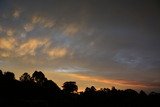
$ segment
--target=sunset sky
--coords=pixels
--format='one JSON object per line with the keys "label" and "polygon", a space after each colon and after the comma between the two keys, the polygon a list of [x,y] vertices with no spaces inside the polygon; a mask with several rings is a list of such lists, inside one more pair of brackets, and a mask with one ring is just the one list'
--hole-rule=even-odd
{"label": "sunset sky", "polygon": [[15,73],[17,80],[25,71],[31,74],[36,70],[43,71],[47,78],[53,80],[61,87],[65,81],[76,81],[80,91],[86,88],[85,87],[94,85],[97,89],[107,87],[105,88],[110,88],[113,86],[120,89],[132,88],[137,90],[142,89],[146,91],[160,91],[160,4],[159,0],[0,0],[0,69],[4,71],[10,71]]}

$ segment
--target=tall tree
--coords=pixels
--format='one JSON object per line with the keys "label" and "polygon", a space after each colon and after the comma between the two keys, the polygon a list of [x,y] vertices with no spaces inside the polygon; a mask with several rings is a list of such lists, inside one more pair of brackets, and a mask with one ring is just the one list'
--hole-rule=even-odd
{"label": "tall tree", "polygon": [[24,73],[20,78],[20,81],[24,82],[28,82],[32,80],[30,75],[28,73]]}
{"label": "tall tree", "polygon": [[65,82],[62,87],[63,87],[63,91],[70,93],[73,93],[78,91],[78,85],[77,87],[76,82],[70,81],[69,82]]}
{"label": "tall tree", "polygon": [[15,74],[11,72],[7,71],[8,72],[4,72],[4,78],[8,80],[15,80]]}
{"label": "tall tree", "polygon": [[45,79],[45,75],[40,71],[36,71],[32,74],[32,78],[34,82],[40,84],[44,83],[47,79],[46,77]]}

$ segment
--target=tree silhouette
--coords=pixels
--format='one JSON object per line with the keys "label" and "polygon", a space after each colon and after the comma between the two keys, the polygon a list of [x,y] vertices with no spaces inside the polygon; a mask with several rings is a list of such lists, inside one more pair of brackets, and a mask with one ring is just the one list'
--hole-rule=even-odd
{"label": "tree silhouette", "polygon": [[0,76],[4,75],[3,74],[2,70],[0,70]]}
{"label": "tree silhouette", "polygon": [[4,72],[4,78],[7,80],[15,80],[15,76],[14,73],[7,71],[8,72]]}
{"label": "tree silhouette", "polygon": [[76,91],[78,91],[78,87],[74,81],[68,81],[63,84],[63,90],[61,90],[55,82],[51,80],[48,80],[45,76],[41,71],[36,71],[32,74],[32,78],[28,73],[24,73],[19,79],[20,80],[16,80],[15,77],[14,73],[10,72],[5,72],[3,73],[0,69],[0,106],[4,106],[2,105],[5,104],[4,107],[20,107],[22,106],[25,107],[37,107],[35,106],[42,107],[64,106],[71,106],[69,107],[76,106],[105,106],[103,105],[110,107],[135,107],[139,106],[142,107],[151,106],[155,107],[160,107],[159,98],[160,100],[160,93],[152,92],[148,95],[142,90],[138,93],[134,90],[132,89],[120,90],[113,87],[111,89],[107,88],[102,88],[98,90],[93,86],[89,87],[86,88],[84,92],[83,91],[79,93]]}
{"label": "tree silhouette", "polygon": [[125,92],[127,96],[137,96],[138,94],[135,90],[131,89],[127,89],[123,92]]}
{"label": "tree silhouette", "polygon": [[147,95],[142,89],[139,94],[141,96],[146,97]]}
{"label": "tree silhouette", "polygon": [[105,92],[109,92],[111,90],[108,88],[100,88],[100,91]]}
{"label": "tree silhouette", "polygon": [[1,81],[3,77],[3,73],[1,69],[0,71],[0,79]]}
{"label": "tree silhouette", "polygon": [[92,85],[90,89],[88,86],[85,90],[85,93],[94,93],[96,90],[97,89],[93,86]]}
{"label": "tree silhouette", "polygon": [[45,82],[47,79],[46,80],[45,76],[41,71],[37,72],[39,71],[36,71],[32,74],[32,78],[35,83],[40,84],[42,85],[44,81]]}
{"label": "tree silhouette", "polygon": [[78,85],[77,87],[76,82],[70,81],[69,82],[65,82],[62,87],[63,87],[63,90],[64,92],[73,93],[78,91]]}
{"label": "tree silhouette", "polygon": [[25,82],[30,82],[32,80],[29,74],[28,73],[24,73],[20,78],[20,81]]}
{"label": "tree silhouette", "polygon": [[61,89],[60,89],[56,83],[51,80],[48,80],[43,83],[43,87],[49,90],[50,91],[54,92],[55,93],[60,92]]}

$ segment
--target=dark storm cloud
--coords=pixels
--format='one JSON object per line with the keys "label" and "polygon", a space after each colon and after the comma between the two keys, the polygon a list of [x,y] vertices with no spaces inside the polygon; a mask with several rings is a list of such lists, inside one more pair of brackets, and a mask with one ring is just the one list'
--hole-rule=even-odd
{"label": "dark storm cloud", "polygon": [[[133,0],[60,0],[28,0],[24,1],[20,0],[8,0],[4,1],[1,1],[0,9],[3,10],[0,14],[2,15],[0,25],[5,28],[9,27],[20,30],[15,36],[20,35],[26,37],[22,39],[24,39],[25,43],[31,39],[41,38],[40,39],[48,38],[50,42],[50,46],[44,51],[48,51],[48,49],[55,48],[51,51],[47,53],[50,55],[54,55],[52,51],[56,51],[58,56],[66,56],[59,59],[51,59],[44,55],[41,50],[45,47],[44,43],[39,44],[39,48],[34,51],[38,51],[39,54],[36,54],[35,59],[44,62],[40,64],[40,65],[49,69],[62,69],[62,71],[68,71],[70,67],[76,71],[90,75],[98,75],[107,78],[121,79],[143,81],[159,81],[160,73],[160,35],[160,9],[158,0],[141,0],[137,1]],[[13,14],[15,10],[19,11],[20,13],[15,14],[13,19]],[[35,23],[32,22],[35,15]],[[86,72],[82,70],[83,69],[87,68]],[[65,70],[64,68],[67,66],[70,66]],[[25,35],[22,35],[22,32],[25,32]],[[135,80],[135,75],[138,77]],[[42,59],[37,58],[41,56]],[[46,58],[42,58],[43,55]],[[78,67],[78,70],[74,69]],[[79,67],[79,66],[83,68],[81,69]]]}

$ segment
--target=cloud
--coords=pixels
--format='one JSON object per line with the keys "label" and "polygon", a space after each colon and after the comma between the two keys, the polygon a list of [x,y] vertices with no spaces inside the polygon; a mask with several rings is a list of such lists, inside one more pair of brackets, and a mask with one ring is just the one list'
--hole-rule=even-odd
{"label": "cloud", "polygon": [[3,64],[4,61],[0,60],[0,65]]}
{"label": "cloud", "polygon": [[26,33],[21,33],[20,36],[21,38],[25,38],[26,37]]}
{"label": "cloud", "polygon": [[53,27],[55,23],[53,21],[49,20],[45,22],[44,25],[45,28],[52,28]]}
{"label": "cloud", "polygon": [[115,56],[113,57],[113,61],[114,60],[118,63],[123,64],[134,67],[136,67],[140,64],[143,63],[142,60],[143,62],[142,57],[143,56],[138,55],[137,56],[135,52],[131,52],[131,49],[130,51],[122,50],[118,52],[117,52]]}
{"label": "cloud", "polygon": [[26,23],[23,27],[26,32],[30,32],[34,30],[34,28],[40,27],[47,28],[45,29],[51,28],[55,25],[55,21],[49,18],[48,18],[41,16],[33,15],[32,17],[31,15],[29,19],[30,21]]}
{"label": "cloud", "polygon": [[7,28],[3,27],[0,25],[0,33],[5,33],[7,37],[8,36],[13,36],[15,34],[15,30],[11,28]]}
{"label": "cloud", "polygon": [[5,57],[5,58],[10,56],[10,53],[8,52],[0,52],[0,57]]}
{"label": "cloud", "polygon": [[157,50],[157,53],[153,51],[148,51],[144,50],[142,51],[138,51],[134,49],[122,49],[118,51],[117,51],[113,57],[113,61],[122,66],[123,66],[133,69],[145,70],[149,70],[150,68],[150,70],[157,67],[158,69],[158,67],[160,63],[159,63],[160,61],[158,53],[159,53]]}
{"label": "cloud", "polygon": [[69,67],[63,67],[55,69],[54,71],[57,72],[72,73],[76,73],[81,72],[82,73],[83,72],[87,72],[91,70],[89,69],[76,66],[71,67],[67,66]]}
{"label": "cloud", "polygon": [[66,35],[72,36],[76,34],[80,29],[78,26],[79,25],[73,24],[68,24],[64,30],[63,33]]}
{"label": "cloud", "polygon": [[61,48],[57,47],[55,48],[54,48],[48,51],[47,53],[50,57],[55,58],[61,58],[67,55],[68,52],[66,48]]}
{"label": "cloud", "polygon": [[15,11],[14,9],[13,16],[15,18],[19,18],[21,13],[21,10],[17,9]]}
{"label": "cloud", "polygon": [[51,28],[55,25],[55,21],[52,19],[51,19],[44,17],[35,15],[31,17],[33,18],[30,20],[32,20],[31,23],[34,24],[39,24],[45,28]]}
{"label": "cloud", "polygon": [[34,16],[36,15],[32,16],[32,23],[35,24],[40,22],[44,22],[40,16]]}
{"label": "cloud", "polygon": [[8,29],[7,31],[6,29],[6,34],[9,36],[13,36],[14,34],[14,30],[12,29]]}
{"label": "cloud", "polygon": [[0,32],[3,32],[3,29],[1,25],[0,28]]}
{"label": "cloud", "polygon": [[28,32],[32,31],[34,29],[34,25],[30,23],[26,24],[24,26],[25,31]]}
{"label": "cloud", "polygon": [[46,39],[47,40],[41,39],[31,39],[22,44],[21,45],[19,48],[19,49],[16,50],[17,54],[21,55],[19,56],[28,55],[34,55],[32,56],[36,55],[36,49],[41,47],[45,45],[46,43],[47,45],[48,40]]}
{"label": "cloud", "polygon": [[0,38],[0,49],[9,50],[11,50],[15,47],[16,43],[16,39],[12,37],[8,37],[6,38]]}
{"label": "cloud", "polygon": [[[125,2],[119,2],[117,5],[113,2],[109,2],[106,0],[96,2],[88,0],[82,1],[72,1],[72,3],[64,0],[62,2],[58,0],[42,2],[41,0],[39,2],[33,1],[12,1],[6,2],[6,6],[2,6],[0,18],[0,56],[4,58],[9,65],[13,64],[18,68],[20,62],[23,66],[28,65],[28,67],[24,67],[24,69],[33,68],[33,64],[29,62],[43,62],[43,67],[47,69],[51,69],[55,66],[59,68],[59,72],[81,72],[87,75],[97,75],[106,79],[110,78],[115,79],[134,80],[139,81],[144,80],[150,82],[154,77],[159,81],[160,53],[159,18],[159,7],[156,7],[152,1],[152,4],[140,3],[143,5],[138,5],[138,2],[130,3],[127,6]],[[65,66],[69,66],[69,64],[76,66],[80,66],[84,68],[92,69],[87,71],[82,69],[73,67],[69,68],[62,68]],[[37,68],[42,68],[37,64],[35,64]],[[137,5],[135,9],[134,3]],[[20,8],[15,9],[15,6]],[[25,11],[25,14],[21,13]]]}

